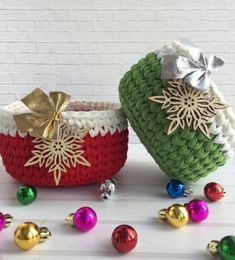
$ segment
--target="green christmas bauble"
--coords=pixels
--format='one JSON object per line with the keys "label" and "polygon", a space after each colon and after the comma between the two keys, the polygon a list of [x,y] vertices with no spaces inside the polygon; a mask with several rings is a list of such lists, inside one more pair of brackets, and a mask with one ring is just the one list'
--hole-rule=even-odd
{"label": "green christmas bauble", "polygon": [[34,187],[30,186],[23,185],[21,186],[20,186],[17,192],[17,198],[20,203],[24,205],[28,205],[30,204],[36,199],[37,195],[37,191]]}
{"label": "green christmas bauble", "polygon": [[218,253],[220,257],[224,260],[234,260],[235,258],[235,236],[225,236],[220,242],[218,246]]}

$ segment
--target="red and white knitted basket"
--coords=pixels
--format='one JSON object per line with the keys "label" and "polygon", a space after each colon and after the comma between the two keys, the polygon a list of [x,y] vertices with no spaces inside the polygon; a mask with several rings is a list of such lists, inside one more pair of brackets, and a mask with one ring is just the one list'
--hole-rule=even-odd
{"label": "red and white knitted basket", "polygon": [[[101,182],[111,177],[120,171],[126,161],[128,145],[128,137],[127,120],[119,104],[99,102],[71,102],[67,108],[66,111],[62,112],[63,121],[69,125],[79,129],[84,128],[90,128],[89,132],[85,137],[82,146],[84,152],[83,155],[91,166],[87,167],[79,164],[74,167],[70,167],[66,173],[60,178],[59,186],[72,186],[97,182]],[[25,167],[25,163],[32,157],[32,151],[34,146],[33,141],[34,137],[29,134],[23,134],[18,131],[14,120],[13,115],[18,114],[27,113],[28,109],[21,101],[17,101],[1,109],[0,110],[0,152],[4,166],[10,175],[24,184],[40,186],[48,186],[52,187],[56,186],[54,179],[53,174],[49,173],[47,168],[36,164]]]}

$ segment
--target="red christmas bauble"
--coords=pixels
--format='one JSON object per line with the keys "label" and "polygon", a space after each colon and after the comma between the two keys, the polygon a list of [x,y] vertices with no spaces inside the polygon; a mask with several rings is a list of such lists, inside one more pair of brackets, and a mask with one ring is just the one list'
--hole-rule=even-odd
{"label": "red christmas bauble", "polygon": [[138,241],[138,237],[137,233],[134,228],[128,225],[121,225],[117,227],[116,227],[113,232],[112,235],[112,243],[115,248],[119,251],[123,253],[126,253],[130,251],[136,247]]}
{"label": "red christmas bauble", "polygon": [[225,193],[223,188],[220,184],[213,182],[211,182],[207,184],[204,188],[204,193],[207,198],[211,201],[217,201],[221,199],[224,195]]}

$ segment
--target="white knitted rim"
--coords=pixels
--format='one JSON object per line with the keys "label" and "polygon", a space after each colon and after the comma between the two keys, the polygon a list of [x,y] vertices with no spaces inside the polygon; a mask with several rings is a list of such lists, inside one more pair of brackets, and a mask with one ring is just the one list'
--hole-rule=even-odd
{"label": "white knitted rim", "polygon": [[[96,137],[99,133],[103,136],[109,132],[112,136],[116,131],[120,132],[124,131],[127,127],[127,120],[122,109],[121,108],[120,104],[115,103],[103,102],[85,102],[71,101],[65,112],[62,112],[62,116],[64,121],[70,125],[79,128],[90,128],[89,133],[91,137]],[[32,112],[21,101],[17,101],[0,109],[0,133],[14,137],[15,137],[17,132],[21,137],[25,137],[27,134],[20,133],[17,128],[14,120],[13,115]]]}
{"label": "white knitted rim", "polygon": [[[228,157],[232,157],[235,151],[235,114],[229,106],[228,108],[220,110],[216,110],[216,114],[214,120],[211,124],[209,128],[210,133],[215,136],[214,142],[222,145],[221,151],[222,149]],[[185,56],[188,54],[184,49],[182,49],[180,44],[176,41],[171,43],[167,44],[161,49],[155,52],[157,56],[160,60],[166,55],[177,54]],[[219,91],[215,83],[211,79],[211,88],[213,92],[217,99],[226,103],[227,103],[222,95]]]}

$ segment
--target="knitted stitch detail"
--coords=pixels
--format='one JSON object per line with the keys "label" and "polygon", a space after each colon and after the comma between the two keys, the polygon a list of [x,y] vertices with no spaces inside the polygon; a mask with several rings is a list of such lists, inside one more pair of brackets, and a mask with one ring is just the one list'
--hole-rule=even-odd
{"label": "knitted stitch detail", "polygon": [[[216,115],[214,119],[215,121],[209,130],[211,134],[218,134],[217,138],[213,140],[218,144],[222,144],[224,145],[222,149],[228,157],[232,157],[234,153],[235,149],[235,114],[229,106],[228,108],[217,111]],[[170,55],[174,54],[181,55],[191,58],[187,48],[185,48],[179,41],[175,41],[164,45],[163,48],[157,51],[156,52],[157,57],[162,60],[165,55]],[[210,79],[210,86],[213,93],[219,101],[226,103],[223,96],[218,89],[215,83]]]}
{"label": "knitted stitch detail", "polygon": [[161,104],[149,101],[148,97],[162,94],[162,90],[168,86],[167,81],[161,80],[160,76],[161,72],[161,61],[157,57],[155,53],[149,53],[146,57],[142,59],[127,72],[121,80],[119,86],[120,100],[124,110],[133,128],[136,132],[140,139],[154,159],[159,165],[161,169],[171,177],[187,182],[196,181],[200,178],[205,176],[216,169],[220,166],[224,165],[227,159],[226,153],[222,149],[223,145],[214,143],[216,135],[212,135],[210,139],[206,138],[199,130],[195,131],[189,128],[183,129],[179,129],[174,133],[168,136],[167,131],[169,123],[166,117],[165,111],[161,109]]}
{"label": "knitted stitch detail", "polygon": [[[97,136],[99,133],[103,136],[109,133],[112,135],[117,131],[120,132],[124,131],[127,127],[127,121],[122,109],[120,108],[120,104],[104,102],[74,102],[76,101],[70,103],[66,111],[62,112],[62,116],[64,121],[70,125],[79,128],[90,128],[89,134],[93,137]],[[20,133],[17,129],[13,116],[14,114],[18,114],[30,112],[30,111],[22,102],[18,101],[0,109],[0,133],[1,133],[15,137],[17,133],[22,137],[24,137],[28,134],[24,133]]]}
{"label": "knitted stitch detail", "polygon": [[[83,155],[89,162],[91,166],[87,167],[79,164],[75,167],[70,167],[66,173],[62,174],[59,187],[72,186],[92,183],[97,182],[102,182],[107,179],[110,179],[113,175],[117,174],[124,165],[127,157],[128,129],[120,133],[117,131],[112,135],[109,133],[103,136],[99,133],[96,137],[92,137],[88,134],[84,139],[84,143],[81,144],[84,151]],[[13,177],[24,184],[40,186],[55,187],[55,181],[52,173],[48,173],[48,169],[43,166],[39,168],[39,165],[32,165],[26,168],[24,165],[32,156],[33,145],[31,136],[28,135],[22,139],[18,134],[14,137],[4,135],[0,133],[0,152],[2,156],[2,160],[7,172]]]}
{"label": "knitted stitch detail", "polygon": [[[70,167],[62,176],[58,187],[79,185],[103,181],[110,178],[117,173],[124,165],[127,157],[128,141],[128,136],[127,121],[124,113],[119,104],[100,102],[71,102],[66,110],[62,114],[63,119],[67,124],[76,128],[90,128],[89,132],[84,138],[84,142],[81,143],[84,158],[88,161],[91,166],[89,167],[78,164],[74,167]],[[32,157],[32,152],[34,145],[32,141],[32,137],[28,134],[23,134],[17,131],[13,115],[17,113],[19,114],[27,112],[27,109],[22,102],[15,102],[4,108],[0,109],[0,152],[2,160],[7,172],[13,177],[25,184],[33,185],[54,187],[56,186],[53,174],[49,173],[47,168],[41,167],[37,164],[29,166],[24,166],[27,161]]]}

